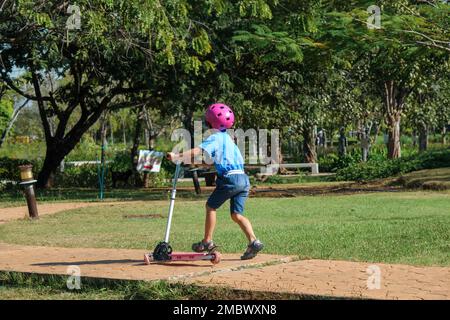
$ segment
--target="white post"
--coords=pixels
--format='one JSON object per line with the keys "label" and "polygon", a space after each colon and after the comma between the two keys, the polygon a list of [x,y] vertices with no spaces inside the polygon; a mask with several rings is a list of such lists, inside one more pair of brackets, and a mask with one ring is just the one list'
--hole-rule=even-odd
{"label": "white post", "polygon": [[315,164],[312,164],[312,174],[319,174],[319,165],[317,163],[313,163]]}
{"label": "white post", "polygon": [[169,243],[169,239],[171,226],[172,219],[174,206],[176,194],[176,187],[178,178],[181,168],[181,162],[177,162],[176,166],[175,175],[173,181],[173,185],[170,198],[170,202],[168,219],[166,227],[165,239],[164,242]]}

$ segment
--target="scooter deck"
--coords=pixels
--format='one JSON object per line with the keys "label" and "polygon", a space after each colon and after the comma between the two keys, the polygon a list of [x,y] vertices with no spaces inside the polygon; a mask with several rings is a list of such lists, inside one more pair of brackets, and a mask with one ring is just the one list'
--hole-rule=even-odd
{"label": "scooter deck", "polygon": [[214,263],[218,263],[220,260],[220,255],[218,252],[210,253],[200,253],[180,252],[175,252],[171,254],[170,255],[171,259],[170,260],[160,261],[153,260],[153,257],[149,254],[145,254],[144,257],[144,261],[147,265],[151,263],[152,262],[163,263],[167,263],[181,261],[204,261],[202,260],[210,261]]}

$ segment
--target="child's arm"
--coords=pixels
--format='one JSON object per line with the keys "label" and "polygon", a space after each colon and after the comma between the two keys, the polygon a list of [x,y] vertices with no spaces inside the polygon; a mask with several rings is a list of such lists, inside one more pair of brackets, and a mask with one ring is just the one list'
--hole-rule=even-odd
{"label": "child's arm", "polygon": [[167,153],[167,159],[173,162],[182,161],[180,162],[188,163],[192,163],[193,158],[198,155],[202,154],[202,149],[198,147],[197,147],[190,150],[186,151],[185,152],[176,154],[171,152]]}

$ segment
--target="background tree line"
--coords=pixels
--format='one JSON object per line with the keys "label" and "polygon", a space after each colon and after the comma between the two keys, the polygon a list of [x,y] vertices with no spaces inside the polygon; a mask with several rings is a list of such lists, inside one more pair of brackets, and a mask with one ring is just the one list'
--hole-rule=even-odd
{"label": "background tree line", "polygon": [[392,159],[401,157],[401,134],[408,131],[418,133],[420,149],[425,151],[428,134],[437,129],[445,138],[445,129],[449,122],[449,5],[440,1],[377,1],[381,11],[381,28],[369,29],[367,23],[371,1],[312,1],[276,0],[204,1],[173,0],[164,2],[131,0],[77,1],[81,15],[81,29],[67,29],[69,3],[65,1],[18,1],[3,1],[0,16],[0,126],[3,132],[14,113],[13,107],[25,102],[36,107],[36,112],[26,107],[25,113],[31,116],[30,124],[46,143],[45,158],[38,178],[40,187],[48,186],[52,175],[65,157],[88,135],[99,141],[108,138],[110,142],[129,144],[132,162],[141,143],[151,148],[156,139],[179,123],[193,132],[193,122],[207,104],[216,101],[225,101],[235,108],[239,128],[280,128],[284,137],[296,140],[306,162],[317,162],[316,132],[318,127],[325,128],[331,138],[342,127],[349,131],[370,128],[370,134],[377,136],[385,129],[387,140],[387,156]]}

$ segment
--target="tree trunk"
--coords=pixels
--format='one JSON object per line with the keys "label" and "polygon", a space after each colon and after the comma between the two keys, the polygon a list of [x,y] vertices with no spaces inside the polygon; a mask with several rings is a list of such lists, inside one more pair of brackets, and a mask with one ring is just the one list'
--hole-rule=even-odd
{"label": "tree trunk", "polygon": [[[284,160],[282,152],[282,145],[280,140],[280,144],[279,142],[277,149],[278,164],[280,164],[280,165],[284,163]],[[287,169],[282,167],[280,167],[280,172],[281,174],[285,174],[287,173]]]}
{"label": "tree trunk", "polygon": [[445,146],[446,144],[446,139],[447,129],[446,125],[444,125],[441,132],[442,132],[442,140],[441,140],[443,145]]}
{"label": "tree trunk", "polygon": [[194,146],[194,132],[193,115],[193,111],[189,110],[188,110],[183,119],[183,124],[185,129],[189,131],[191,136],[191,142],[190,148],[193,148]]}
{"label": "tree trunk", "polygon": [[87,130],[81,130],[74,134],[62,140],[59,140],[53,137],[48,137],[46,143],[46,154],[44,162],[40,172],[39,171],[38,178],[37,187],[42,188],[47,188],[52,187],[53,183],[52,179],[54,174],[61,163],[64,159],[75,147],[80,141],[82,136]]}
{"label": "tree trunk", "polygon": [[417,145],[417,134],[416,130],[413,130],[412,135],[412,145],[414,149]]}
{"label": "tree trunk", "polygon": [[374,122],[374,138],[373,143],[375,144],[377,143],[380,131],[380,126],[381,128],[379,121],[375,121],[377,122]]}
{"label": "tree trunk", "polygon": [[123,133],[122,131],[123,135],[123,142],[125,148],[127,144],[126,126],[125,121],[125,120],[126,119],[122,118],[122,127]]}
{"label": "tree trunk", "polygon": [[400,123],[401,121],[400,116],[393,116],[388,119],[387,123],[388,127],[388,141],[387,145],[388,151],[388,158],[391,159],[396,159],[401,157],[401,153],[400,132]]}
{"label": "tree trunk", "polygon": [[[145,121],[145,136],[147,149],[152,150],[154,149],[156,136],[155,131],[153,124],[153,123],[149,114],[147,108],[144,108],[143,113],[143,117]],[[143,184],[145,188],[149,188],[150,186],[150,180],[149,178],[150,176],[148,172],[144,172]]]}
{"label": "tree trunk", "polygon": [[401,157],[401,148],[400,137],[401,133],[400,128],[401,117],[405,100],[407,96],[407,91],[403,88],[398,88],[394,81],[388,81],[384,83],[384,95],[385,101],[384,105],[385,109],[385,113],[388,135],[388,141],[387,146],[389,159],[395,159]]}
{"label": "tree trunk", "polygon": [[341,158],[346,156],[347,152],[348,145],[348,141],[346,137],[345,128],[346,127],[342,127],[339,132],[338,147],[338,154]]}
{"label": "tree trunk", "polygon": [[142,114],[143,116],[142,109],[138,111],[136,121],[135,131],[133,143],[133,146],[131,150],[131,155],[132,169],[134,174],[135,180],[135,186],[137,187],[141,187],[142,183],[140,175],[136,168],[137,168],[138,158],[138,153],[137,153],[140,143],[141,136],[142,130]]}
{"label": "tree trunk", "polygon": [[313,126],[309,127],[304,127],[302,131],[303,141],[303,153],[305,160],[305,162],[310,163],[316,163],[317,161],[316,144],[316,139],[314,131]]}
{"label": "tree trunk", "polygon": [[105,171],[106,155],[107,135],[106,114],[106,112],[102,120],[101,127],[101,150],[100,171],[99,184],[100,192],[99,197],[102,201],[104,196],[105,178]]}
{"label": "tree trunk", "polygon": [[58,167],[65,157],[70,151],[65,154],[59,151],[58,150],[58,146],[55,144],[49,145],[47,144],[46,156],[42,167],[38,175],[38,179],[37,186],[39,188],[51,188],[53,185],[54,175]]}
{"label": "tree trunk", "polygon": [[426,123],[422,122],[419,125],[419,152],[423,152],[427,150],[428,148],[428,127]]}
{"label": "tree trunk", "polygon": [[147,128],[145,128],[144,131],[144,140],[146,144],[146,149],[150,150],[148,149],[150,149],[149,136],[149,132]]}
{"label": "tree trunk", "polygon": [[112,121],[112,117],[111,119],[112,115],[109,120],[110,134],[110,144],[113,145],[114,143],[114,135]]}

